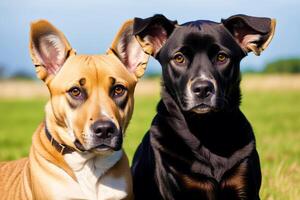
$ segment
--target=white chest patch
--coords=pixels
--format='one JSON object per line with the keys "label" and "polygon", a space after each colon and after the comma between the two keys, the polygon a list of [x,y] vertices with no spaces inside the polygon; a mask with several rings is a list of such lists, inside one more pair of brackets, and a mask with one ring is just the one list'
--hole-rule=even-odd
{"label": "white chest patch", "polygon": [[[66,154],[64,157],[65,160],[72,169],[77,179],[79,185],[84,195],[86,195],[87,199],[103,200],[114,199],[120,199],[115,197],[120,195],[115,191],[119,191],[126,196],[126,192],[123,190],[126,188],[126,184],[125,180],[117,179],[114,180],[112,177],[105,177],[101,178],[103,174],[117,163],[121,158],[123,154],[123,150],[113,152],[113,154],[106,156],[101,155],[97,155],[90,153],[84,153],[74,152],[70,154]],[[114,196],[109,197],[109,194],[114,195]]]}

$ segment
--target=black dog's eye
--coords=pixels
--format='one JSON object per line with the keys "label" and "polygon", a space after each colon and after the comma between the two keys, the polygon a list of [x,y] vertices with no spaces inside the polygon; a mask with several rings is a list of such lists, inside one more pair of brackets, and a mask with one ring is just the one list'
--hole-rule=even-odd
{"label": "black dog's eye", "polygon": [[228,59],[228,55],[227,55],[224,53],[218,53],[216,59],[216,60],[218,64],[222,64],[226,62]]}
{"label": "black dog's eye", "polygon": [[74,98],[79,98],[82,94],[81,89],[77,87],[73,87],[67,92]]}
{"label": "black dog's eye", "polygon": [[176,63],[181,64],[185,63],[185,59],[183,54],[181,52],[177,52],[174,56],[173,59]]}
{"label": "black dog's eye", "polygon": [[112,96],[115,97],[120,97],[124,95],[126,91],[126,88],[122,85],[117,85],[113,87],[112,92]]}

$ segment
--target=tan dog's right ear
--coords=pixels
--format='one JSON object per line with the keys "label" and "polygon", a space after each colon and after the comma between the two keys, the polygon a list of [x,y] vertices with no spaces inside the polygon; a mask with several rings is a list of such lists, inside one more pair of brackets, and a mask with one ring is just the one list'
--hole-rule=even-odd
{"label": "tan dog's right ear", "polygon": [[39,78],[47,83],[59,70],[63,65],[67,58],[71,55],[75,55],[75,50],[72,49],[69,43],[65,37],[62,32],[55,28],[52,24],[45,20],[39,20],[31,23],[30,36],[30,54],[34,65],[35,65],[38,78]]}
{"label": "tan dog's right ear", "polygon": [[143,76],[145,72],[146,68],[150,55],[146,54],[141,47],[133,34],[133,20],[129,20],[124,23],[115,37],[110,48],[108,49],[107,53],[116,55],[119,59],[122,62],[129,72],[133,73],[137,78],[139,78]]}

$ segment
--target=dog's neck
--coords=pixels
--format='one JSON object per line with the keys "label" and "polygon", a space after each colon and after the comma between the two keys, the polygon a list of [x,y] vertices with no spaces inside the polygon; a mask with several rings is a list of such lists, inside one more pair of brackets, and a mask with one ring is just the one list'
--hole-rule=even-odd
{"label": "dog's neck", "polygon": [[34,148],[36,152],[37,151],[39,156],[41,156],[45,159],[54,164],[65,171],[68,174],[75,180],[76,180],[76,178],[72,170],[65,161],[61,153],[57,151],[57,150],[51,143],[47,137],[45,131],[45,124],[44,122],[40,124],[35,133],[33,136],[33,143],[32,148]]}
{"label": "dog's neck", "polygon": [[84,194],[88,196],[88,199],[98,199],[97,194],[99,193],[98,191],[99,181],[104,174],[118,162],[121,158],[123,154],[122,150],[111,153],[110,155],[98,155],[93,153],[83,152],[85,153],[76,152],[76,151],[70,154],[64,154],[64,158],[73,171],[76,177],[78,183]]}
{"label": "dog's neck", "polygon": [[[204,146],[214,153],[221,156],[227,157],[231,155],[236,151],[249,143],[252,135],[252,129],[247,120],[238,107],[229,111],[219,112],[204,115],[200,115],[182,112],[175,100],[166,90],[162,90],[162,100],[158,106],[158,115],[164,118],[164,123],[170,123],[169,125],[173,132],[178,132],[179,137],[183,137],[183,141],[189,143],[185,145],[192,146],[196,149],[203,145]],[[242,126],[238,125],[242,123]]]}
{"label": "dog's neck", "polygon": [[123,150],[122,150],[107,154],[98,154],[91,152],[80,152],[76,151],[62,155],[51,143],[46,135],[45,128],[45,123],[42,123],[37,130],[33,138],[34,139],[33,148],[35,148],[42,157],[58,167],[58,168],[62,169],[77,182],[81,189],[84,194],[90,199],[98,199],[97,194],[99,193],[98,191],[99,181],[104,174],[111,168],[122,158],[123,154]]}
{"label": "dog's neck", "polygon": [[[184,166],[191,167],[196,173],[203,174],[203,166],[208,166],[209,171],[204,173],[219,181],[220,181],[225,172],[244,159],[249,156],[255,147],[255,142],[252,137],[246,136],[252,134],[251,127],[247,127],[247,121],[243,121],[243,127],[236,128],[232,125],[236,126],[242,122],[233,123],[242,116],[235,116],[235,112],[231,114],[226,113],[228,119],[223,119],[225,116],[210,116],[209,119],[205,117],[199,117],[187,118],[172,97],[166,93],[162,93],[162,99],[158,106],[158,112],[155,119],[153,121],[150,133],[152,147],[157,151],[165,155],[174,162],[180,163]],[[215,171],[210,169],[220,169]],[[227,122],[221,122],[222,119]],[[236,111],[236,112],[241,114],[241,112]]]}

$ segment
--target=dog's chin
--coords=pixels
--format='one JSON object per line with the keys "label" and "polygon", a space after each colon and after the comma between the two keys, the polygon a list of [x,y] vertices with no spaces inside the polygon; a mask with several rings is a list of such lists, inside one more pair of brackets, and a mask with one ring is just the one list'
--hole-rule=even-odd
{"label": "dog's chin", "polygon": [[96,152],[108,152],[119,151],[121,148],[122,147],[118,145],[114,146],[109,146],[104,144],[100,144],[102,145],[99,145],[91,149],[91,151]]}

